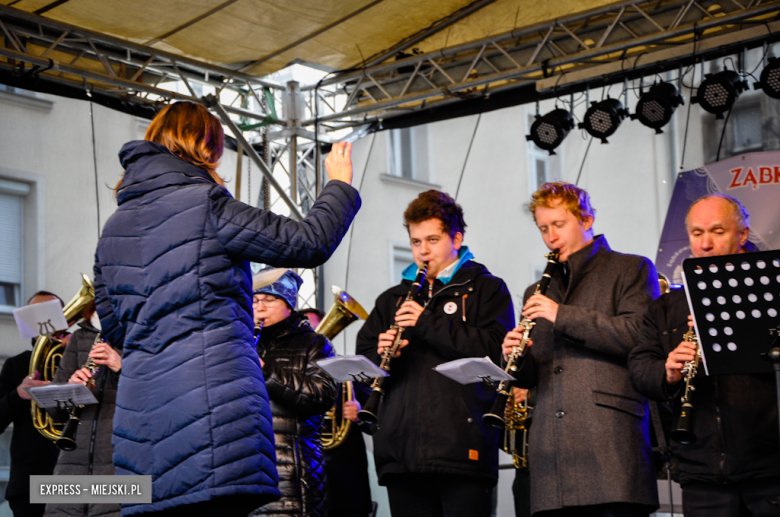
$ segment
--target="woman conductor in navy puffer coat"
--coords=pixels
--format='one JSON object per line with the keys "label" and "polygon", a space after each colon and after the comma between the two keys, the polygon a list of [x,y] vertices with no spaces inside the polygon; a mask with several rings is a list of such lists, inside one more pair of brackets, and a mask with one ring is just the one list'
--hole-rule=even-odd
{"label": "woman conductor in navy puffer coat", "polygon": [[114,458],[117,474],[152,475],[152,504],[124,505],[122,515],[153,515],[241,516],[279,497],[270,407],[257,354],[254,350],[250,261],[283,267],[314,267],[325,262],[335,250],[359,208],[361,199],[351,184],[350,145],[335,144],[326,162],[330,180],[304,220],[298,222],[233,200],[215,170],[223,148],[223,134],[219,121],[200,105],[183,101],[164,108],[153,120],[143,141],[128,142],[118,154],[126,172],[116,190],[118,209],[107,221],[97,248],[94,271],[96,301],[105,339],[124,351],[114,419]]}

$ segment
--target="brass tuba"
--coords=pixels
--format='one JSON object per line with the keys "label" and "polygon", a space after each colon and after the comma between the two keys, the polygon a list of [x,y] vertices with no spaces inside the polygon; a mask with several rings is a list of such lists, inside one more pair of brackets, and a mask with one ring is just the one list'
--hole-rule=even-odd
{"label": "brass tuba", "polygon": [[[332,286],[332,290],[335,300],[328,312],[314,331],[331,340],[350,324],[358,319],[365,319],[369,316],[359,303],[337,286]],[[329,450],[337,447],[343,443],[349,433],[352,422],[344,419],[336,410],[339,405],[336,403],[324,416],[321,434],[321,442],[324,449]],[[354,401],[354,393],[351,380],[341,384],[342,409],[344,401]]]}
{"label": "brass tuba", "polygon": [[[59,364],[63,348],[62,341],[50,335],[42,335],[37,338],[30,361],[29,374],[34,375],[36,371],[40,373],[39,380],[52,381]],[[76,295],[67,303],[63,309],[64,314],[69,326],[74,324],[82,318],[82,312],[94,299],[94,290],[92,282],[86,275],[82,274],[82,285]],[[34,426],[44,437],[56,442],[61,437],[63,425],[55,422],[48,414],[33,401],[31,401],[31,412]]]}

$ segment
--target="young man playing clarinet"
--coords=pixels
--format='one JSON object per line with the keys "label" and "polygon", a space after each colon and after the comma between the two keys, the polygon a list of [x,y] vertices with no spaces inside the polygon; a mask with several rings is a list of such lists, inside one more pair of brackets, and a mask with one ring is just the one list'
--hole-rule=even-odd
{"label": "young man playing clarinet", "polygon": [[[376,466],[380,484],[387,486],[392,517],[490,517],[492,488],[497,482],[499,432],[483,423],[482,415],[490,409],[495,393],[494,388],[480,384],[461,385],[432,370],[439,364],[467,357],[489,357],[496,362],[500,360],[502,336],[515,325],[511,296],[504,282],[472,259],[474,255],[462,244],[466,225],[461,207],[446,193],[431,190],[421,194],[403,213],[415,263],[404,271],[402,282],[379,296],[373,310],[358,335],[357,352],[379,364],[383,351],[393,343],[397,330],[387,330],[395,323],[404,329],[400,351],[391,361],[390,375],[383,387],[385,393],[378,412],[378,430],[373,437]],[[428,266],[427,276],[413,300],[404,302],[418,270],[425,262]]]}
{"label": "young man playing clarinet", "polygon": [[[631,387],[626,361],[634,345],[643,313],[659,292],[656,270],[648,258],[612,252],[603,235],[593,236],[594,211],[587,192],[569,183],[547,183],[534,193],[529,207],[547,249],[559,251],[559,267],[555,268],[546,294],[534,294],[536,283],[526,290],[522,315],[535,323],[531,333],[532,345],[518,372],[518,387],[538,387],[529,447],[529,460],[531,483],[531,511],[534,516],[645,517],[658,507],[656,482],[649,441],[648,402]],[[505,359],[522,336],[522,329],[518,327],[506,335],[503,345]]]}
{"label": "young man playing clarinet", "polygon": [[[690,429],[696,437],[695,442],[686,445],[670,440],[672,454],[677,460],[677,472],[683,495],[683,510],[685,517],[704,517],[779,516],[780,512],[776,502],[780,492],[780,444],[778,440],[778,410],[773,374],[706,376],[700,369],[692,381],[695,391],[692,396],[693,411],[690,417]],[[682,370],[686,362],[694,360],[695,345],[682,339],[688,329],[689,310],[684,289],[676,289],[653,302],[644,318],[638,343],[628,359],[631,378],[636,390],[652,399],[671,402],[677,417],[681,412],[681,397],[685,382]],[[749,252],[753,246],[749,241],[749,214],[736,198],[721,194],[710,194],[693,202],[685,219],[692,255],[697,258]]]}

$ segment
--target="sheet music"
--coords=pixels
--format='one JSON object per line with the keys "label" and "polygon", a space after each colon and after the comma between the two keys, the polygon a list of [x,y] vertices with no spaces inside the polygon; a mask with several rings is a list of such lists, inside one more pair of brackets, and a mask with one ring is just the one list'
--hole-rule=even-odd
{"label": "sheet music", "polygon": [[389,374],[377,366],[363,355],[349,355],[334,357],[317,361],[316,364],[338,382],[352,381],[356,382],[360,381],[367,382],[371,381],[375,378],[389,376]]}
{"label": "sheet music", "polygon": [[39,406],[45,408],[78,405],[85,405],[96,404],[98,401],[87,387],[81,384],[73,384],[57,385],[51,384],[46,386],[24,388],[31,396]]}
{"label": "sheet music", "polygon": [[478,382],[498,383],[503,380],[512,381],[514,378],[492,362],[488,357],[482,358],[468,358],[460,359],[441,364],[433,370],[452,379],[461,384],[470,384]]}
{"label": "sheet music", "polygon": [[49,301],[18,308],[13,310],[13,314],[16,321],[17,326],[22,338],[27,339],[34,338],[41,335],[51,334],[57,331],[66,330],[69,326],[64,315],[61,303],[57,300]]}

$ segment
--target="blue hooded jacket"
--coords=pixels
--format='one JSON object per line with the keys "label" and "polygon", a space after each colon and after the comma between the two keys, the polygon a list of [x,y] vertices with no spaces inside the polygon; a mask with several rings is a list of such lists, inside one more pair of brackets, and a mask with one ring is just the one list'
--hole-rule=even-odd
{"label": "blue hooded jacket", "polygon": [[166,147],[146,140],[126,143],[119,156],[126,173],[117,196],[118,210],[107,220],[95,255],[95,300],[106,340],[124,352],[116,405],[113,445],[117,474],[153,475],[152,504],[124,506],[123,515],[142,514],[233,495],[258,496],[258,507],[279,497],[269,401],[253,339],[250,260],[275,266],[310,268],[324,263],[336,249],[361,204],[357,191],[342,181],[330,181],[303,221],[298,222],[236,201],[204,171],[172,154]]}

